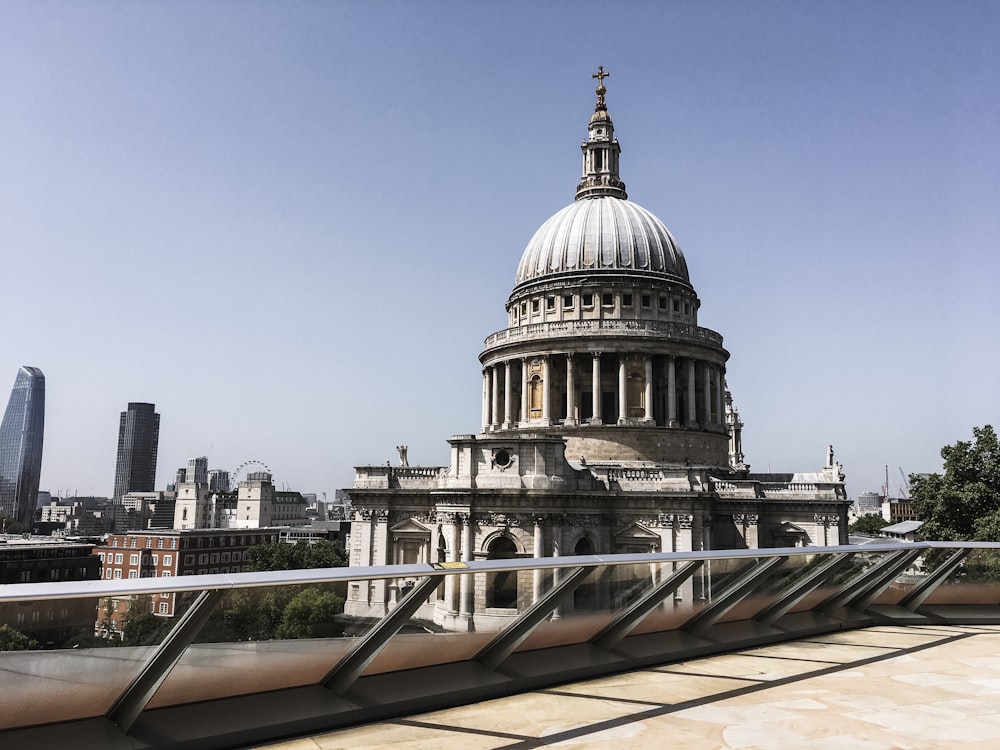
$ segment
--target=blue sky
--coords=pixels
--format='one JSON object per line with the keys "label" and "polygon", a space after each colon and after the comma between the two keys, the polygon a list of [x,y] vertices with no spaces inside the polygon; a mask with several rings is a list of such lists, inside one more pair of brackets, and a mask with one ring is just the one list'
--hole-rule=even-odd
{"label": "blue sky", "polygon": [[411,463],[446,464],[450,434],[479,431],[482,339],[505,325],[504,306],[521,252],[538,225],[573,199],[598,64],[610,71],[607,100],[622,147],[622,174],[632,200],[659,215],[680,243],[702,303],[700,323],[723,334],[730,351],[727,381],[746,424],[743,444],[754,471],[816,471],[833,443],[854,497],[906,472],[939,471],[941,445],[971,437],[972,426],[998,422],[997,349],[1000,218],[1000,5],[988,2],[421,2],[8,2],[0,6],[0,305],[0,389],[5,395],[21,364],[39,366],[47,376],[47,416],[42,487],[56,493],[111,494],[119,413],[129,401],[153,401],[161,414],[158,487],[192,456],[207,454],[213,467],[233,470],[246,459],[261,459],[290,489],[328,493],[351,484],[354,465],[396,460],[394,445],[408,443]]}

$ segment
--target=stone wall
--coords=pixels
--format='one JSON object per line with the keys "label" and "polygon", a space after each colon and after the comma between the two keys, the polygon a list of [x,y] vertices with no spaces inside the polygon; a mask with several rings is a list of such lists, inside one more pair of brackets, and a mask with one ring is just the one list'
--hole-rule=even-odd
{"label": "stone wall", "polygon": [[728,434],[681,429],[658,429],[611,426],[603,428],[595,426],[564,433],[567,459],[578,460],[582,455],[588,462],[621,461],[642,461],[675,463],[686,462],[692,465],[723,467],[728,467]]}

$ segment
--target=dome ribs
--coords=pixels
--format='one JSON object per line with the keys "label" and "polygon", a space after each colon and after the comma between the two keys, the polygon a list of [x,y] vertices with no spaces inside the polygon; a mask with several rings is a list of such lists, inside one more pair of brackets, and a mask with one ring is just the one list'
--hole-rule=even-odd
{"label": "dome ribs", "polygon": [[564,273],[590,270],[643,272],[669,277],[690,285],[685,258],[673,237],[660,220],[643,207],[629,201],[608,196],[581,199],[565,207],[552,216],[538,229],[525,249],[518,267],[516,283],[521,284]]}

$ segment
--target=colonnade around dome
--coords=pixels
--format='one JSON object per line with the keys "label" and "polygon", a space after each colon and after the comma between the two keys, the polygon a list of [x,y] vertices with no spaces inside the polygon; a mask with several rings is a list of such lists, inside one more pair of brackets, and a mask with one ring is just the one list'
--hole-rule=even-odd
{"label": "colonnade around dome", "polygon": [[587,352],[567,352],[508,358],[491,363],[483,369],[483,432],[554,426],[576,427],[609,425],[699,429],[714,431],[725,431],[725,402],[724,365],[696,358],[645,353]]}

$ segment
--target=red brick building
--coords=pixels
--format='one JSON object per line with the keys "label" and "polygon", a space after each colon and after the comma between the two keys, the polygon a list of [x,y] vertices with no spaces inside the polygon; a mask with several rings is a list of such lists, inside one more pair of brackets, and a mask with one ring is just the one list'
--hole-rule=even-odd
{"label": "red brick building", "polygon": [[[109,535],[106,544],[93,550],[100,560],[103,580],[150,578],[166,578],[189,575],[236,573],[248,570],[247,550],[254,545],[278,543],[279,529],[230,529],[148,530]],[[95,631],[107,635],[121,635],[120,626],[122,617],[129,607],[129,597],[116,597],[99,601]],[[150,596],[150,608],[153,614],[171,618],[175,613],[175,594],[163,592]]]}

